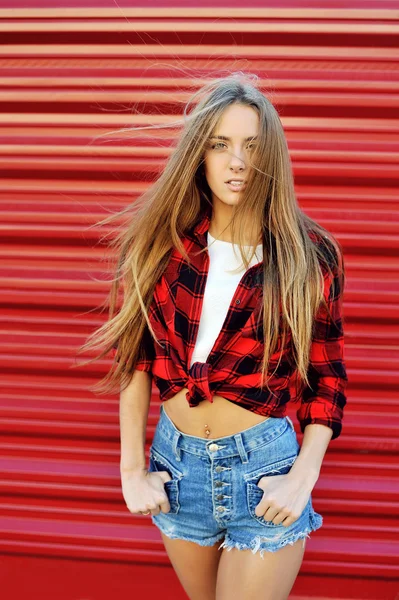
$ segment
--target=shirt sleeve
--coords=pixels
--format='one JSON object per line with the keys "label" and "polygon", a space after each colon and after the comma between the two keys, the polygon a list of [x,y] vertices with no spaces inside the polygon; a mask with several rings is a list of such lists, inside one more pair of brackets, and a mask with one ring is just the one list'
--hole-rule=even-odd
{"label": "shirt sleeve", "polygon": [[326,272],[325,277],[324,296],[331,314],[330,318],[324,305],[321,305],[315,318],[310,354],[310,361],[307,374],[311,388],[307,385],[302,393],[300,408],[296,412],[302,433],[308,424],[322,424],[333,429],[332,440],[340,435],[342,428],[343,410],[346,403],[346,387],[348,381],[344,356],[344,340],[342,306],[343,286],[342,278],[336,269],[332,269],[332,277]]}
{"label": "shirt sleeve", "polygon": [[[146,324],[140,346],[139,352],[138,359],[133,370],[137,370],[150,372],[152,368],[153,361],[155,357],[154,341],[150,332],[147,324]],[[113,347],[113,356],[115,356],[117,349],[117,343],[115,343]]]}

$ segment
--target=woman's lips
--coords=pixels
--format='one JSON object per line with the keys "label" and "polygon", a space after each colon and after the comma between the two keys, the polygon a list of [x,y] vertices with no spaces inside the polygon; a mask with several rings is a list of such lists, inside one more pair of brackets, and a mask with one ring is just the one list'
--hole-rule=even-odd
{"label": "woman's lips", "polygon": [[234,192],[238,192],[242,190],[246,187],[246,185],[245,183],[241,185],[237,186],[235,186],[227,182],[226,183],[226,184],[229,189]]}

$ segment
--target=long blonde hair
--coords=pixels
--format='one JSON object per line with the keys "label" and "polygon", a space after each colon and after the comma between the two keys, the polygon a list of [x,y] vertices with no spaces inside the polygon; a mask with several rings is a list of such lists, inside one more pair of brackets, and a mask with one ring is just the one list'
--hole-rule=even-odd
{"label": "long blonde hair", "polygon": [[257,143],[250,159],[251,167],[246,188],[241,192],[240,201],[232,210],[231,231],[233,242],[238,244],[244,265],[248,268],[250,259],[243,249],[246,234],[254,223],[261,226],[263,250],[263,305],[259,315],[263,317],[264,356],[260,371],[262,387],[268,372],[270,357],[281,344],[281,353],[290,344],[290,356],[294,362],[298,380],[309,386],[307,375],[314,318],[322,302],[329,309],[324,299],[325,272],[343,291],[345,274],[342,249],[335,237],[303,212],[296,200],[291,162],[283,127],[275,107],[257,87],[257,76],[240,72],[211,80],[194,93],[184,108],[183,128],[159,177],[137,200],[116,214],[100,221],[100,226],[124,217],[127,223],[109,243],[118,259],[108,299],[109,319],[91,334],[78,352],[96,349],[98,354],[83,364],[103,358],[117,345],[117,349],[110,371],[91,389],[105,393],[123,388],[129,383],[136,362],[140,357],[140,344],[146,328],[157,342],[148,315],[156,284],[165,270],[172,249],[176,248],[189,264],[190,259],[181,240],[211,203],[211,192],[204,174],[204,154],[210,137],[225,109],[234,103],[252,107],[259,114],[259,129]]}

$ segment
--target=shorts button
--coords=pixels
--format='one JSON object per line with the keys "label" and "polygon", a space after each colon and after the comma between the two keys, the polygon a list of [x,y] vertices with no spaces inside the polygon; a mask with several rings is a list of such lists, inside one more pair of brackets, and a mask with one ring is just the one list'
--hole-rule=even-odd
{"label": "shorts button", "polygon": [[222,512],[226,509],[222,506],[218,506],[217,508],[218,512]]}
{"label": "shorts button", "polygon": [[220,494],[216,496],[217,501],[218,500],[222,500],[224,497],[224,495]]}
{"label": "shorts button", "polygon": [[223,483],[222,481],[216,481],[215,483],[215,487],[222,487]]}
{"label": "shorts button", "polygon": [[222,466],[216,466],[215,469],[216,472],[218,473],[222,472],[223,468]]}
{"label": "shorts button", "polygon": [[209,450],[212,452],[216,451],[219,448],[217,444],[212,443],[209,447]]}

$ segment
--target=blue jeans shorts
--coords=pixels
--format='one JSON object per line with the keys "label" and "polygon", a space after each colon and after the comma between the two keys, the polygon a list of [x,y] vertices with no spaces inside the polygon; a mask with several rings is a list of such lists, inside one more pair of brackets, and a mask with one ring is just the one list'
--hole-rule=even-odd
{"label": "blue jeans shorts", "polygon": [[251,549],[254,555],[258,550],[262,558],[265,551],[273,552],[303,537],[303,544],[311,532],[322,526],[323,518],[313,510],[311,496],[299,518],[289,526],[277,525],[255,514],[255,508],[262,499],[263,491],[257,484],[261,477],[285,474],[289,472],[300,450],[293,424],[289,417],[271,417],[258,424],[235,434],[215,439],[200,438],[183,433],[174,425],[161,404],[160,415],[149,452],[149,471],[167,471],[172,479],[163,484],[170,504],[170,512],[150,516],[152,521],[167,537],[191,541],[202,546],[214,545],[218,540],[224,539],[219,548]]}

